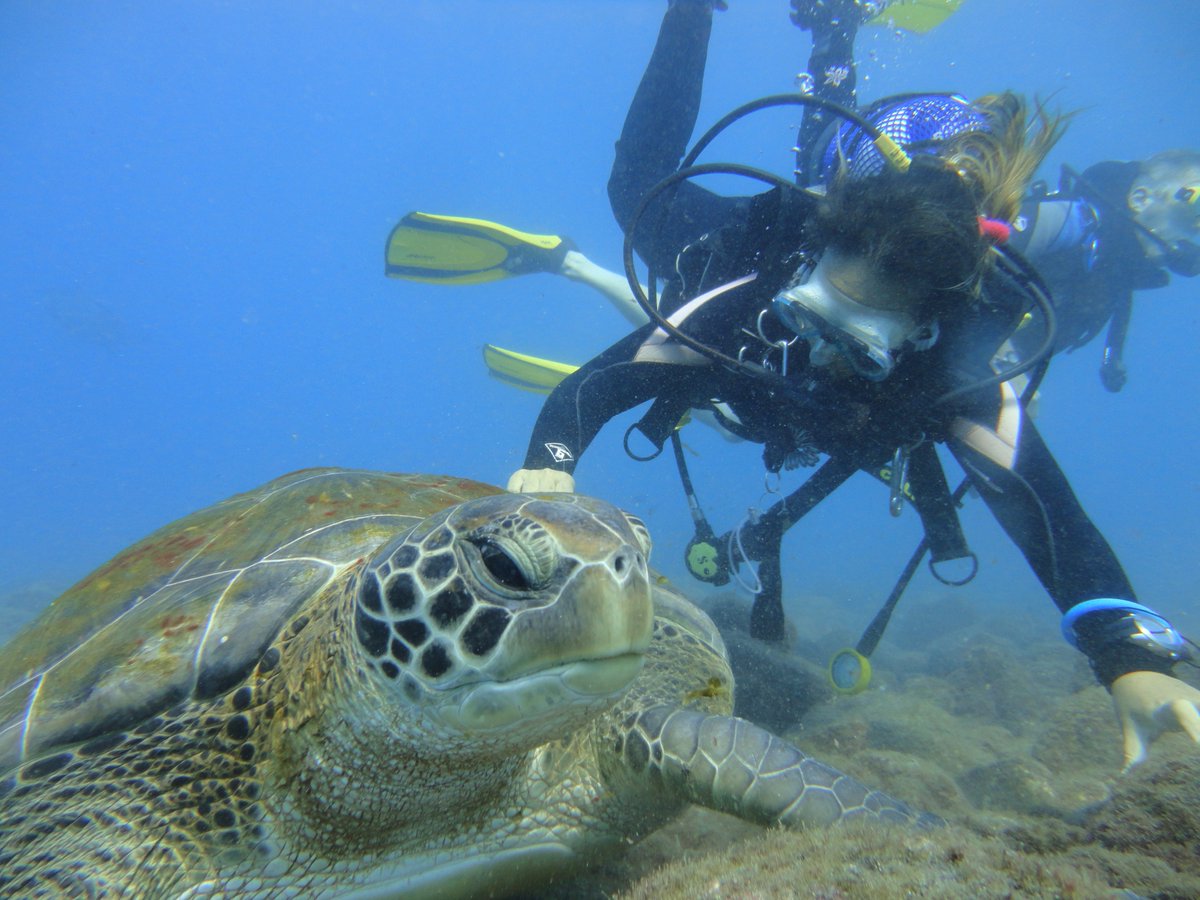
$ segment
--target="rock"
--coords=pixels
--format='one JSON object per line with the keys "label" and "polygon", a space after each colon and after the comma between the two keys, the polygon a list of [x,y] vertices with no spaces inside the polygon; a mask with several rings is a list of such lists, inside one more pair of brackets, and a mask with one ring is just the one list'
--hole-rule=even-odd
{"label": "rock", "polygon": [[852,761],[845,764],[852,766],[855,775],[896,796],[904,797],[911,805],[933,811],[946,818],[968,810],[968,805],[954,779],[938,766],[908,755],[884,750],[867,750],[854,756]]}
{"label": "rock", "polygon": [[956,900],[963,897],[1104,898],[1117,896],[1102,864],[1073,858],[1025,856],[1014,852],[998,837],[983,837],[955,825],[926,832],[909,829],[870,829],[852,823],[833,829],[802,832],[767,831],[757,840],[740,843],[718,853],[678,861],[637,882],[621,897],[656,900],[666,897],[709,898],[755,898],[759,900],[791,900],[795,898],[897,900],[914,897]]}
{"label": "rock", "polygon": [[1180,735],[1168,735],[1156,743],[1149,759],[1117,782],[1114,788],[1112,801],[1089,816],[1086,823],[1091,837],[1105,847],[1119,851],[1143,854],[1162,859],[1178,871],[1193,876],[1200,884],[1200,757],[1191,741]]}
{"label": "rock", "polygon": [[1015,734],[1022,734],[1031,722],[1037,721],[1043,701],[1044,687],[1035,680],[1021,661],[1014,645],[1007,641],[988,635],[977,635],[930,659],[928,671],[953,685],[950,712],[1002,724]]}
{"label": "rock", "polygon": [[912,756],[953,776],[967,769],[993,761],[1000,755],[1013,753],[1014,739],[1010,732],[998,726],[965,721],[950,714],[937,697],[932,697],[914,680],[903,689],[887,690],[873,688],[862,694],[846,698],[815,710],[806,718],[802,732],[795,735],[799,745],[818,755],[831,755],[830,750],[853,753],[858,749],[887,750]]}
{"label": "rock", "polygon": [[1109,695],[1101,686],[1094,684],[1072,694],[1055,706],[1049,715],[1043,719],[1035,736],[1031,751],[1033,757],[1058,774],[1076,774],[1082,771],[1092,772],[1098,776],[1113,776],[1119,772],[1123,763],[1120,742],[1120,731]]}
{"label": "rock", "polygon": [[734,713],[777,733],[783,733],[804,717],[814,706],[827,702],[833,694],[822,671],[815,666],[774,645],[759,641],[741,633],[724,633],[736,687]]}
{"label": "rock", "polygon": [[1100,780],[1083,776],[1056,777],[1048,768],[1036,760],[1023,757],[1009,757],[968,771],[958,778],[958,785],[978,809],[1032,815],[1051,816],[1071,822],[1078,822],[1108,801],[1110,794],[1108,786]]}
{"label": "rock", "polygon": [[1059,799],[1052,786],[1053,776],[1048,768],[1034,759],[1011,757],[973,768],[960,776],[957,780],[964,793],[976,807],[986,810],[1005,811],[1029,814],[1056,814],[1060,807]]}
{"label": "rock", "polygon": [[798,722],[815,706],[827,702],[833,696],[822,668],[788,650],[791,641],[778,644],[763,642],[750,637],[748,632],[750,605],[737,598],[719,595],[705,604],[705,609],[717,625],[726,643],[736,683],[735,714],[781,734]]}

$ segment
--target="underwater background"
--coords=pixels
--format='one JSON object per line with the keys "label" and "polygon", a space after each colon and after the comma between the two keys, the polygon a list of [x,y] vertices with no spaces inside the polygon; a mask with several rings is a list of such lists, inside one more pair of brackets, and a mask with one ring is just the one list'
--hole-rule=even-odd
{"label": "underwater background", "polygon": [[[383,277],[383,245],[392,226],[410,209],[491,219],[525,230],[569,235],[593,261],[619,269],[622,238],[604,192],[614,143],[658,30],[662,0],[364,0],[360,2],[42,2],[0,2],[0,478],[0,638],[117,551],[166,522],[299,467],[330,466],[449,473],[502,484],[520,464],[541,399],[489,379],[479,354],[484,343],[581,363],[626,333],[625,321],[591,290],[544,274],[466,288],[415,284]],[[1200,23],[1191,0],[1139,3],[1122,0],[966,0],[961,10],[927,36],[867,27],[858,38],[860,103],[903,90],[953,90],[970,97],[1011,87],[1078,113],[1041,175],[1054,186],[1060,165],[1140,158],[1173,146],[1200,147],[1194,92],[1200,80]],[[1126,355],[1130,383],[1116,396],[1099,385],[1100,342],[1055,359],[1043,387],[1037,426],[1146,601],[1192,635],[1200,632],[1194,557],[1200,526],[1200,418],[1200,284],[1177,279],[1168,288],[1138,294]],[[915,513],[889,517],[886,489],[860,475],[790,532],[784,546],[785,599],[795,635],[855,639],[921,537]],[[982,569],[970,586],[950,590],[920,571],[894,621],[897,634],[919,642],[927,660],[959,651],[936,643],[960,610],[976,629],[1014,640],[1035,634],[1065,673],[1077,662],[1058,638],[1055,608],[980,502],[969,499],[962,519]],[[699,128],[754,97],[793,89],[809,53],[809,37],[788,23],[786,0],[735,0],[715,20]],[[643,516],[656,539],[655,564],[696,597],[707,591],[685,575],[681,555],[692,529],[670,454],[647,464],[627,459],[620,444],[633,412],[605,428],[577,470],[577,486]],[[684,431],[697,492],[718,533],[767,503],[758,446],[728,444],[706,428]],[[798,112],[778,109],[737,125],[703,157],[789,172]],[[784,491],[799,485],[803,470],[785,476]],[[755,189],[723,181],[728,193]]]}
{"label": "underwater background", "polygon": [[[0,593],[48,597],[136,539],[178,516],[297,468],[324,465],[451,473],[501,483],[519,466],[541,400],[488,378],[479,353],[484,342],[580,363],[625,333],[625,322],[589,289],[544,274],[459,289],[384,279],[383,246],[391,226],[409,209],[491,218],[522,229],[570,235],[594,261],[619,269],[621,240],[604,193],[613,144],[655,38],[664,4],[656,0],[407,0],[397,2],[6,2],[0,5],[0,293],[0,417],[4,463],[0,507]],[[1194,103],[1200,24],[1187,0],[1140,4],[1110,0],[973,0],[927,36],[867,27],[859,35],[860,101],[908,89],[955,90],[969,96],[1010,87],[1079,113],[1041,175],[1055,184],[1059,164],[1139,158],[1171,146],[1200,146]],[[1043,389],[1039,426],[1096,523],[1114,545],[1143,599],[1195,633],[1194,540],[1200,529],[1199,423],[1192,394],[1200,380],[1200,285],[1177,279],[1168,288],[1139,294],[1127,354],[1130,382],[1118,396],[1098,384],[1099,343],[1056,359]],[[784,571],[798,627],[804,629],[802,594],[837,597],[856,628],[885,594],[919,537],[916,516],[888,517],[885,489],[860,475],[787,536]],[[715,19],[700,128],[752,97],[791,89],[808,56],[809,36],[790,25],[784,0],[737,0]],[[650,464],[626,459],[619,444],[633,413],[606,427],[579,467],[578,484],[647,518],[657,542],[656,565],[679,579],[690,522],[669,454]],[[766,502],[758,447],[729,445],[704,428],[685,432],[698,493],[718,533]],[[983,566],[974,584],[953,593],[966,603],[1023,604],[1052,631],[1055,610],[980,502],[969,502],[963,520]],[[734,129],[704,157],[789,171],[796,111],[764,112]],[[912,592],[944,590],[922,571]]]}

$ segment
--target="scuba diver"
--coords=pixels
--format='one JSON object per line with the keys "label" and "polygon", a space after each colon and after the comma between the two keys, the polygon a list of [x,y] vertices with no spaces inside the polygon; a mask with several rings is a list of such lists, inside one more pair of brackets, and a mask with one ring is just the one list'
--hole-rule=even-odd
{"label": "scuba diver", "polygon": [[[1055,346],[1054,311],[1035,272],[1005,248],[1031,176],[1061,132],[1062,121],[1008,93],[971,103],[946,95],[909,95],[856,114],[819,98],[801,133],[834,133],[801,150],[801,166],[824,190],[809,189],[749,167],[692,165],[713,131],[675,169],[695,125],[714,7],[714,0],[671,0],[616,148],[608,195],[626,237],[626,270],[648,323],[569,375],[550,393],[534,428],[523,466],[508,482],[512,491],[573,491],[575,464],[605,423],[616,415],[650,400],[649,410],[624,436],[653,448],[638,459],[657,455],[689,409],[706,409],[739,437],[761,444],[767,472],[818,465],[811,478],[765,513],[731,532],[709,581],[747,569],[758,582],[751,633],[766,641],[783,638],[781,544],[784,532],[855,472],[888,469],[892,513],[911,503],[921,520],[934,564],[969,557],[936,447],[947,447],[1061,611],[1063,636],[1086,655],[1098,680],[1111,691],[1123,729],[1126,764],[1135,764],[1161,730],[1178,727],[1200,742],[1200,692],[1171,675],[1175,662],[1197,660],[1196,649],[1164,617],[1140,603],[1114,552],[1085,512],[1008,382],[1022,372],[1036,378]],[[1042,317],[1042,346],[1018,366],[997,375],[990,364],[999,348],[1031,309]],[[689,180],[705,172],[734,172],[764,182],[770,189],[751,196],[719,197]],[[648,297],[632,270],[635,250],[650,266]],[[835,69],[830,87],[844,87],[847,77]]]}
{"label": "scuba diver", "polygon": [[[1119,392],[1128,379],[1122,353],[1131,319],[1134,291],[1165,287],[1173,274],[1191,278],[1200,273],[1200,250],[1194,240],[1200,237],[1200,152],[1173,148],[1139,162],[1103,161],[1079,173],[1064,165],[1058,191],[1049,194],[1042,186],[1026,201],[1014,223],[1012,245],[1033,262],[1050,287],[1058,316],[1057,350],[1073,351],[1091,342],[1107,326],[1099,375],[1106,390]],[[1017,358],[1032,351],[1031,343],[1021,329],[1012,338]]]}
{"label": "scuba diver", "polygon": [[[1035,266],[1049,288],[1057,313],[1058,335],[1055,352],[1076,350],[1091,342],[1107,326],[1099,375],[1107,391],[1119,392],[1128,379],[1122,356],[1132,313],[1133,292],[1167,286],[1172,274],[1192,278],[1200,272],[1200,152],[1173,148],[1140,162],[1103,161],[1079,173],[1064,165],[1058,189],[1052,193],[1039,184],[1012,222],[1011,245]],[[868,21],[883,21],[905,9],[902,3],[889,10],[890,0],[791,0],[793,24],[813,34],[813,48],[807,72],[815,92],[852,108],[855,103],[854,42],[859,26]],[[829,118],[819,111],[805,117],[798,148],[831,147],[820,133]],[[1011,341],[1012,360],[1027,358],[1036,347],[1037,337],[1019,329]],[[829,151],[811,160],[801,174],[812,178],[812,163],[828,168],[834,159]],[[939,22],[958,4],[940,4],[940,17],[925,22]]]}

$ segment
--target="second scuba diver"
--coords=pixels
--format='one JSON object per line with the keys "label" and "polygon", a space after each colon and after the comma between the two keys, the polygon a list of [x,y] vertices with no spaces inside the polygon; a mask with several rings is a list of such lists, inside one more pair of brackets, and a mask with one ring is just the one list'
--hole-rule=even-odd
{"label": "second scuba diver", "polygon": [[[1026,312],[1035,307],[1053,319],[1035,276],[1002,251],[1032,174],[1059,133],[1060,123],[1008,93],[971,104],[942,95],[905,98],[878,107],[850,124],[819,122],[838,131],[823,195],[751,173],[775,186],[752,197],[720,197],[673,173],[695,124],[713,9],[712,0],[672,0],[619,141],[608,191],[618,220],[653,273],[668,273],[658,308],[646,300],[650,322],[570,375],[550,395],[535,426],[523,467],[509,479],[513,491],[572,491],[575,464],[603,425],[616,414],[653,399],[650,410],[634,428],[660,450],[688,408],[712,410],[730,431],[764,446],[763,463],[771,473],[827,458],[808,482],[729,543],[730,569],[756,561],[764,589],[753,606],[752,633],[767,640],[783,637],[779,554],[783,531],[853,473],[892,465],[892,503],[903,502],[902,485],[920,515],[935,563],[968,555],[935,447],[942,443],[959,463],[1061,611],[1063,636],[1087,656],[1098,680],[1111,690],[1123,729],[1127,764],[1143,759],[1148,743],[1164,728],[1182,728],[1200,742],[1200,692],[1171,676],[1172,666],[1194,651],[1165,618],[1139,602],[1114,552],[1084,511],[1008,383],[989,364]],[[1049,355],[1054,332],[1048,322],[1042,349],[1027,362]],[[917,152],[911,160],[888,149],[888,139]]]}
{"label": "second scuba diver", "polygon": [[[1099,374],[1105,389],[1117,393],[1128,381],[1123,352],[1133,309],[1133,292],[1167,286],[1172,274],[1188,277],[1200,275],[1200,248],[1193,242],[1200,237],[1200,152],[1171,148],[1142,161],[1097,163],[1080,174],[1065,166],[1057,192],[1036,191],[1024,204],[1014,223],[1012,245],[1030,259],[1051,288],[1058,317],[1057,350],[1071,351],[1085,346],[1104,330],[1105,335]],[[1012,339],[1019,356],[1030,352],[1033,338],[1020,329]]]}

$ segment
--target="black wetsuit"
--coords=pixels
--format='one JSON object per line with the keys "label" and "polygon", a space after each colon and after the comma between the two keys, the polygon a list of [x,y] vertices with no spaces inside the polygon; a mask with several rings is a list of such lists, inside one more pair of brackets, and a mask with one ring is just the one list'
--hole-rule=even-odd
{"label": "black wetsuit", "polygon": [[[576,461],[608,419],[648,400],[655,400],[642,429],[659,446],[684,411],[722,401],[737,415],[736,432],[763,445],[766,468],[777,472],[795,451],[818,451],[857,468],[875,472],[900,445],[945,443],[966,469],[996,517],[1019,548],[1061,611],[1093,598],[1137,599],[1111,548],[1081,508],[1068,483],[1030,421],[1023,417],[1016,457],[1010,468],[992,461],[964,436],[972,424],[998,421],[999,389],[970,394],[956,402],[932,405],[949,389],[987,374],[996,336],[976,340],[972,330],[987,330],[986,316],[976,317],[959,329],[947,328],[935,349],[907,356],[886,381],[873,383],[854,377],[834,378],[825,367],[809,366],[804,342],[793,342],[783,378],[781,350],[770,345],[788,334],[765,309],[791,273],[780,261],[803,242],[807,207],[784,200],[778,188],[753,197],[721,198],[693,184],[684,184],[670,206],[648,211],[654,225],[638,227],[636,250],[661,272],[683,272],[672,286],[680,329],[726,355],[765,363],[772,373],[763,380],[695,355],[647,324],[580,368],[553,390],[538,419],[523,467],[573,472]],[[712,14],[701,5],[680,3],[668,8],[657,45],[619,138],[609,189],[615,215],[624,228],[645,190],[675,169],[694,127]],[[1132,670],[1171,671],[1163,659],[1130,645],[1105,645],[1099,633],[1120,614],[1101,611],[1080,621],[1080,643],[1104,685]],[[702,303],[683,303],[701,292],[752,272],[755,279]],[[937,498],[917,505],[923,519]],[[990,281],[984,291],[1003,292],[1004,285]]]}

